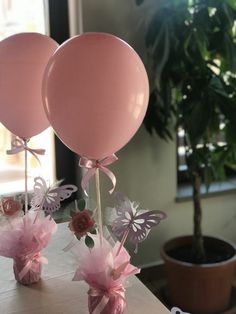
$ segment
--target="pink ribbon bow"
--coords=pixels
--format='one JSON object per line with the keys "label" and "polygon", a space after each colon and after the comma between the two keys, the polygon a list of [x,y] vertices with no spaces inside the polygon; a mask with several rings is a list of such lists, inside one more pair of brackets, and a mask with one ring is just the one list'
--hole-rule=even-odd
{"label": "pink ribbon bow", "polygon": [[40,164],[40,161],[37,155],[44,155],[45,153],[45,149],[33,149],[28,147],[27,145],[27,141],[21,140],[23,139],[15,138],[11,143],[12,148],[11,149],[6,151],[7,154],[10,155],[16,154],[21,152],[23,151],[27,151],[31,153],[37,160]]}
{"label": "pink ribbon bow", "polygon": [[106,167],[109,165],[119,159],[117,157],[114,153],[113,155],[112,155],[100,160],[95,160],[89,159],[85,157],[81,157],[79,162],[79,166],[82,167],[86,168],[88,170],[84,176],[83,177],[81,183],[82,188],[87,196],[86,189],[86,188],[90,180],[95,174],[97,169],[99,169],[107,175],[112,182],[113,186],[113,188],[109,191],[110,195],[114,190],[116,185],[116,178],[112,171],[111,171]]}
{"label": "pink ribbon bow", "polygon": [[27,261],[25,265],[21,271],[20,270],[19,276],[20,280],[29,272],[31,268],[33,263],[35,262],[39,263],[43,263],[45,264],[49,261],[44,257],[42,256],[40,252],[33,255],[34,256],[29,256],[24,259]]}
{"label": "pink ribbon bow", "polygon": [[97,304],[97,306],[93,309],[92,314],[100,314],[104,309],[108,303],[111,297],[113,296],[117,298],[121,298],[124,302],[125,305],[125,301],[124,294],[125,290],[123,286],[121,285],[119,285],[119,286],[111,288],[105,291],[94,287],[90,287],[88,294],[89,295],[92,297],[102,297],[101,301]]}

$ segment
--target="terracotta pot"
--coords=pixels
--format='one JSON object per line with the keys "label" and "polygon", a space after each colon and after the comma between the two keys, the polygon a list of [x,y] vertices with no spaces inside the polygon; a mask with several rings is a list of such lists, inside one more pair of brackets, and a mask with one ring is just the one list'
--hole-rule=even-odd
{"label": "terracotta pot", "polygon": [[221,239],[210,237],[204,237],[205,246],[216,247],[229,253],[234,257],[222,262],[209,264],[193,264],[180,261],[169,256],[168,253],[171,249],[175,249],[184,245],[192,243],[192,236],[183,236],[171,240],[166,243],[161,250],[161,254],[165,262],[164,266],[165,268],[170,296],[170,300],[173,306],[179,306],[182,310],[190,312],[192,314],[213,314],[222,312],[228,307],[230,299],[232,284],[232,280],[234,275],[236,262],[235,261],[235,247],[231,244]]}

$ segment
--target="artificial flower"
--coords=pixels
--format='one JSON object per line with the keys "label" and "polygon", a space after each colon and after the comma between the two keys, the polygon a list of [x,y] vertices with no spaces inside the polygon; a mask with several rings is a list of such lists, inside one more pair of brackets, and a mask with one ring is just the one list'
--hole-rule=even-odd
{"label": "artificial flower", "polygon": [[21,211],[22,209],[22,205],[20,201],[16,200],[12,197],[5,197],[7,198],[3,198],[1,202],[1,210],[4,216],[9,217],[17,216]]}
{"label": "artificial flower", "polygon": [[95,223],[93,218],[92,217],[92,213],[90,210],[86,209],[82,210],[84,211],[80,211],[75,214],[72,218],[71,222],[69,224],[69,228],[79,239],[84,236],[88,234],[87,233],[93,229]]}

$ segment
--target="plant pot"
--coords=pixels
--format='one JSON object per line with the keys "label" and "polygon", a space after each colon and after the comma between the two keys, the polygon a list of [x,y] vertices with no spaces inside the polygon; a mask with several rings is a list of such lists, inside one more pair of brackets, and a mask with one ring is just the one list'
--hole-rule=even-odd
{"label": "plant pot", "polygon": [[[32,261],[33,262],[29,264],[29,267],[28,267],[27,266],[28,260],[20,259],[14,259],[13,264],[13,268],[16,281],[24,285],[30,285],[34,283],[37,283],[41,278],[42,265],[41,262],[36,259]],[[25,267],[27,267],[27,268],[27,271],[25,271],[25,274],[21,275],[21,272],[24,271]]]}
{"label": "plant pot", "polygon": [[89,313],[96,313],[94,312],[101,314],[123,314],[125,310],[126,304],[125,299],[125,295],[122,291],[122,293],[104,292],[104,294],[102,294],[100,290],[94,292],[94,290],[90,289],[88,293],[88,305]]}
{"label": "plant pot", "polygon": [[180,248],[186,245],[191,245],[192,241],[192,236],[182,236],[168,241],[163,247],[161,251],[161,255],[165,263],[164,265],[166,273],[168,287],[170,295],[170,300],[173,306],[179,306],[183,311],[187,311],[193,314],[211,314],[219,313],[225,310],[229,305],[233,278],[235,270],[235,247],[231,244],[221,239],[210,237],[204,237],[204,243],[206,247],[213,247],[231,254],[232,257],[222,262],[207,264],[193,264],[180,261],[168,255],[169,250]]}

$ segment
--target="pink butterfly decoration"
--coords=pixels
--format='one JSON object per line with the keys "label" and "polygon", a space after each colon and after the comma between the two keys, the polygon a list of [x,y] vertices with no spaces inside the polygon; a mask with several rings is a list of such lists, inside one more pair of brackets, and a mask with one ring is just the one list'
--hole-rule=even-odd
{"label": "pink butterfly decoration", "polygon": [[34,195],[31,201],[31,204],[32,208],[37,210],[40,209],[44,210],[46,213],[51,214],[59,209],[61,205],[61,201],[65,200],[71,196],[73,192],[77,191],[77,187],[74,185],[66,185],[58,186],[61,184],[62,180],[57,182],[52,186],[51,187],[47,187],[46,181],[41,177],[36,177],[34,180],[35,184],[34,185]]}
{"label": "pink butterfly decoration", "polygon": [[119,192],[114,195],[118,204],[114,207],[117,216],[112,223],[112,232],[118,237],[123,237],[126,232],[127,236],[132,243],[135,244],[135,251],[137,254],[138,244],[146,239],[152,227],[157,226],[160,222],[162,220],[166,218],[166,214],[164,212],[157,210],[137,210],[139,206],[139,203],[131,202],[126,196]]}

